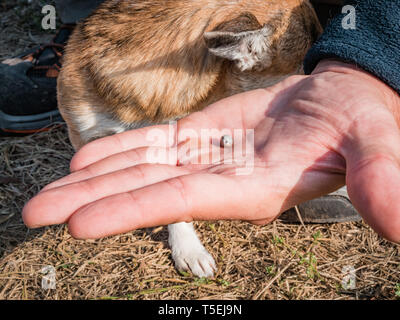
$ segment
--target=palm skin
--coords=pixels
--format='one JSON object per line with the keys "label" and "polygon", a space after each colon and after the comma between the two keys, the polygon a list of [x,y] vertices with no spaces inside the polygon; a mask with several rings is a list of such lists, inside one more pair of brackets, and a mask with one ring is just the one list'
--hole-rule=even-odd
{"label": "palm skin", "polygon": [[[331,192],[346,184],[351,200],[366,222],[386,239],[400,242],[400,170],[399,166],[400,148],[399,120],[400,98],[396,92],[375,77],[348,64],[332,60],[327,60],[320,63],[312,75],[290,77],[273,87],[248,92],[225,99],[179,121],[178,133],[187,128],[199,131],[205,128],[254,129],[255,144],[254,153],[254,170],[249,175],[236,175],[236,164],[176,165],[176,159],[166,159],[164,163],[147,164],[148,151],[164,149],[165,145],[150,145],[148,138],[149,130],[169,131],[167,125],[134,130],[97,140],[83,147],[71,161],[71,174],[47,186],[35,197],[28,202],[23,211],[23,219],[28,227],[37,227],[68,222],[70,233],[77,238],[97,238],[145,227],[169,224],[182,221],[227,219],[246,220],[256,224],[264,224],[272,221],[290,207]],[[184,143],[178,137],[178,150]]]}

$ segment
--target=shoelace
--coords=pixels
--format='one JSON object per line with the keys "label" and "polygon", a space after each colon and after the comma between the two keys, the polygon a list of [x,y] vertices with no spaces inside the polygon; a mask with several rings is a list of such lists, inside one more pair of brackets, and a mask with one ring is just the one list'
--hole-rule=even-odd
{"label": "shoelace", "polygon": [[[65,46],[65,44],[60,43],[56,43],[53,41],[49,43],[41,46],[34,52],[30,54],[23,58],[24,59],[32,62],[33,66],[29,73],[36,76],[43,76],[53,78],[57,77],[59,72],[61,68],[61,64],[60,59],[62,57]],[[38,65],[39,61],[40,61],[40,57],[47,48],[50,48],[54,53],[56,58],[56,62],[51,65]],[[57,37],[63,29],[67,29],[72,31],[75,26],[70,24],[68,25],[62,25],[57,33],[53,39],[56,39]]]}

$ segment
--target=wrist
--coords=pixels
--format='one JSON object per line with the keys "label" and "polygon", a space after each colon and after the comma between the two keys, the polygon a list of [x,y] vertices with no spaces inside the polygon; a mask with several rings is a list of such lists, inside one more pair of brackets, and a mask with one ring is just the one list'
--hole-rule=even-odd
{"label": "wrist", "polygon": [[326,59],[320,61],[314,70],[312,74],[313,75],[329,72],[348,75],[365,82],[366,88],[370,86],[374,86],[382,101],[382,105],[386,107],[390,111],[394,117],[397,123],[398,127],[400,127],[400,95],[394,89],[378,78],[372,74],[355,65],[355,64],[344,62],[340,60],[334,59]]}

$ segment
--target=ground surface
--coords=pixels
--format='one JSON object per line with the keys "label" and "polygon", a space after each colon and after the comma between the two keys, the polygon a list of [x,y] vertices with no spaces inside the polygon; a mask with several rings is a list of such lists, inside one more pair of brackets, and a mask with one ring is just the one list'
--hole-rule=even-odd
{"label": "ground surface", "polygon": [[[217,261],[219,268],[215,278],[206,280],[180,274],[173,267],[167,242],[166,228],[146,229],[96,241],[79,241],[72,239],[63,225],[29,231],[23,224],[20,215],[23,204],[46,184],[67,173],[72,151],[67,138],[65,126],[51,131],[23,138],[0,138],[0,299],[253,299],[395,299],[400,297],[400,246],[389,243],[377,236],[369,227],[362,223],[305,226],[284,224],[278,221],[268,226],[258,227],[240,222],[208,222],[198,223],[198,230],[205,244]],[[42,1],[27,1],[3,0],[0,4],[0,60],[52,37],[51,33],[40,30],[41,5],[49,3]],[[49,265],[56,269],[56,290],[45,290],[41,288],[42,268]],[[356,289],[348,289],[342,286],[343,275],[342,270],[347,267],[354,267],[356,274]]]}

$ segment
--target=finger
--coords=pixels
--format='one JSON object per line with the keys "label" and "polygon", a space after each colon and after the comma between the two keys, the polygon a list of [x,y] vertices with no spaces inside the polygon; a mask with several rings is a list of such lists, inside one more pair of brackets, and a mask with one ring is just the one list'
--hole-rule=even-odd
{"label": "finger", "polygon": [[40,192],[47,191],[61,186],[86,180],[102,175],[121,170],[140,164],[166,164],[176,166],[185,166],[187,169],[199,171],[205,168],[222,162],[225,155],[219,146],[208,145],[203,147],[201,144],[193,144],[191,140],[190,143],[183,143],[176,147],[167,148],[151,147],[144,147],[130,150],[112,155],[106,158],[92,164],[78,171],[76,171],[44,187]]}
{"label": "finger", "polygon": [[[96,238],[127,232],[135,229],[181,222],[189,222],[195,220],[246,220],[258,224],[264,224],[274,220],[281,213],[296,204],[298,200],[296,188],[305,190],[307,200],[334,190],[343,183],[340,175],[325,174],[316,178],[314,173],[308,173],[303,176],[303,168],[299,168],[291,175],[284,177],[286,169],[280,166],[267,169],[256,168],[252,174],[247,176],[236,176],[233,170],[229,176],[220,171],[215,174],[207,173],[199,173],[180,176],[132,191],[118,194],[103,198],[77,210],[68,221],[70,232],[74,237],[83,239]],[[299,186],[300,179],[303,186]]]}
{"label": "finger", "polygon": [[254,128],[263,116],[275,96],[275,93],[271,87],[267,89],[259,89],[246,92],[229,97],[216,102],[199,112],[195,113],[190,116],[183,119],[179,123],[179,129],[188,127],[193,129],[212,128],[220,129],[225,128],[235,128],[239,129]]}
{"label": "finger", "polygon": [[266,193],[271,189],[267,187],[267,182],[259,180],[212,174],[192,174],[174,178],[130,192],[120,194],[101,199],[77,211],[68,222],[70,232],[74,237],[83,239],[96,238],[127,232],[134,229],[194,220],[237,219],[259,220],[259,214],[266,218],[269,213],[273,218],[279,211],[279,206],[274,207],[266,205],[267,200],[271,204],[282,203],[273,199],[276,195]]}
{"label": "finger", "polygon": [[80,170],[91,164],[115,154],[137,148],[153,146],[151,147],[161,147],[165,148],[171,146],[175,143],[175,134],[173,126],[163,125],[159,125],[132,130],[95,140],[82,147],[74,156],[71,161],[70,168],[72,172]]}
{"label": "finger", "polygon": [[374,114],[375,121],[368,126],[354,129],[343,151],[347,164],[347,175],[346,180],[350,197],[354,205],[369,225],[382,236],[391,241],[400,242],[400,134],[392,115],[382,115]]}
{"label": "finger", "polygon": [[112,155],[106,158],[92,164],[78,171],[76,171],[48,185],[41,190],[42,192],[65,185],[82,181],[95,177],[116,171],[122,170],[131,167],[141,164],[151,163],[156,164],[160,164],[177,165],[177,155],[176,148],[169,149],[158,147],[141,147]]}
{"label": "finger", "polygon": [[23,220],[28,227],[36,228],[41,226],[65,223],[73,212],[86,205],[92,202],[112,195],[129,191],[167,179],[189,173],[188,169],[181,167],[176,167],[165,165],[154,165],[144,164],[100,176],[90,179],[48,190],[40,193],[26,204],[23,210]]}

